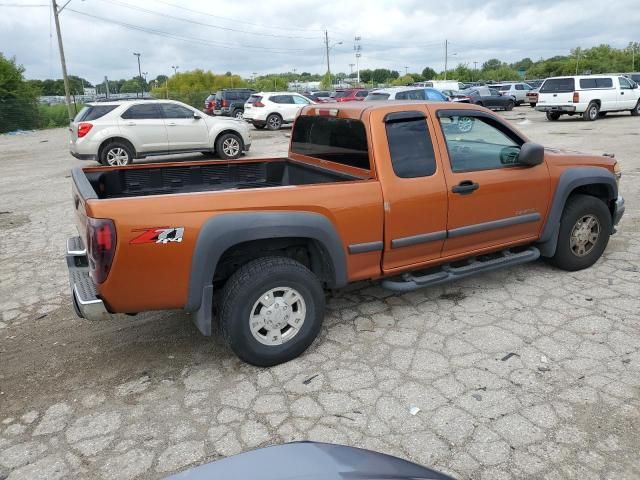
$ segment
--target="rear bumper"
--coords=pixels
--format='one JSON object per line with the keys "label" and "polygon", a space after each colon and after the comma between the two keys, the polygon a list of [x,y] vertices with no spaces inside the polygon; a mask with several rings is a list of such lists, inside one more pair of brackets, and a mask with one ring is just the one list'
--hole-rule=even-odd
{"label": "rear bumper", "polygon": [[563,105],[541,105],[538,103],[535,108],[535,110],[543,112],[560,112],[573,113],[577,110],[575,106]]}
{"label": "rear bumper", "polygon": [[616,200],[614,205],[613,218],[613,226],[617,225],[620,221],[625,211],[625,202],[623,196],[619,195]]}
{"label": "rear bumper", "polygon": [[67,251],[66,258],[69,274],[69,279],[74,310],[78,317],[90,320],[102,320],[107,318],[111,315],[108,311],[104,303],[98,296],[95,284],[89,274],[88,262],[85,250],[80,237],[72,237],[67,240]]}
{"label": "rear bumper", "polygon": [[97,160],[97,155],[93,154],[81,154],[74,151],[70,151],[70,154],[74,157],[80,160],[98,161]]}

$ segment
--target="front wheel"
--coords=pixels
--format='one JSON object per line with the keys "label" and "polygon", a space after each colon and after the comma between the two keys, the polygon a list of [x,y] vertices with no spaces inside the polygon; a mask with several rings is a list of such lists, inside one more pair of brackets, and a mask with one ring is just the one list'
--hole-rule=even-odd
{"label": "front wheel", "polygon": [[512,111],[514,107],[514,102],[508,102],[505,108],[506,111]]}
{"label": "front wheel", "polygon": [[253,365],[267,367],[286,362],[299,356],[310,346],[320,331],[324,315],[325,302],[323,289],[317,277],[301,263],[286,257],[264,257],[252,261],[239,268],[227,281],[222,292],[220,314],[220,327],[224,340],[234,353],[243,360]]}
{"label": "front wheel", "polygon": [[611,214],[605,203],[597,197],[586,195],[573,195],[568,200],[562,215],[556,252],[550,260],[552,264],[564,270],[573,271],[581,270],[592,266],[600,257],[607,246],[612,229],[612,221]]}
{"label": "front wheel", "polygon": [[632,116],[640,116],[640,100],[639,100],[635,107],[630,111]]}
{"label": "front wheel", "polygon": [[281,128],[282,124],[282,118],[278,115],[276,114],[272,114],[267,117],[266,122],[267,129],[272,130],[278,130]]}
{"label": "front wheel", "polygon": [[556,121],[560,118],[560,114],[557,112],[546,112],[546,118],[550,121]]}
{"label": "front wheel", "polygon": [[241,120],[243,117],[243,110],[238,109],[234,111],[232,116],[236,118]]}
{"label": "front wheel", "polygon": [[227,133],[222,135],[216,140],[215,149],[216,152],[219,157],[226,160],[231,159],[236,159],[241,156],[243,149],[243,142],[240,136],[232,133]]}
{"label": "front wheel", "polygon": [[585,111],[582,115],[584,120],[589,121],[594,121],[598,118],[599,114],[599,107],[597,103],[593,102],[591,102]]}

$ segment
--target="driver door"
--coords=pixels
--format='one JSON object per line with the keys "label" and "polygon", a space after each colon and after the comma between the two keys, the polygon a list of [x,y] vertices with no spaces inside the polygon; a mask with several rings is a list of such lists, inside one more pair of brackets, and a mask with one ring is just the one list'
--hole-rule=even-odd
{"label": "driver door", "polygon": [[507,246],[538,238],[550,201],[550,181],[547,167],[545,163],[531,167],[518,164],[517,159],[523,140],[505,124],[482,112],[445,110],[439,112],[438,116],[443,135],[439,137],[448,191],[447,237],[443,249],[443,257],[467,254],[483,248]]}

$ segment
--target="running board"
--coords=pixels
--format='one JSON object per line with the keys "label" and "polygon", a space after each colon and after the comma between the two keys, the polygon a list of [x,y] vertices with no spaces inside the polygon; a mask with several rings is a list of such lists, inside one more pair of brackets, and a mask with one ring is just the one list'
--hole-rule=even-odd
{"label": "running board", "polygon": [[491,254],[468,258],[464,264],[444,264],[437,271],[419,275],[412,273],[406,273],[398,277],[382,280],[382,287],[391,290],[401,292],[410,291],[425,287],[446,283],[460,279],[479,273],[491,271],[507,267],[534,261],[540,257],[540,251],[535,247],[529,247],[514,253],[509,249]]}

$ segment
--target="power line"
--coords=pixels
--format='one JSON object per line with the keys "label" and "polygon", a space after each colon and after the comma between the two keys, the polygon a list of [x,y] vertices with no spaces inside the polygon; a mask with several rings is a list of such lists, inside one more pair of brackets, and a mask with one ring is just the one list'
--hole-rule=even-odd
{"label": "power line", "polygon": [[47,4],[22,4],[4,3],[0,3],[0,7],[13,7],[23,8],[44,7],[49,7],[49,5]]}
{"label": "power line", "polygon": [[175,8],[194,13],[211,17],[248,25],[256,26],[261,28],[270,29],[276,29],[280,30],[282,29],[304,31],[316,31],[321,32],[325,29],[315,29],[295,27],[287,26],[269,25],[265,25],[254,23],[232,18],[216,15],[206,12],[185,7],[180,5],[176,5],[172,3],[166,1],[160,0],[156,0],[157,3],[161,3]]}
{"label": "power line", "polygon": [[320,48],[294,49],[275,48],[253,45],[241,45],[210,41],[205,39],[194,37],[189,37],[159,30],[138,26],[112,19],[110,19],[68,8],[67,10],[76,14],[96,19],[104,22],[118,25],[130,29],[165,37],[183,41],[227,48],[230,49],[238,49],[261,50],[276,54],[287,54],[317,51]]}
{"label": "power line", "polygon": [[101,0],[104,2],[149,14],[160,16],[193,24],[226,31],[251,35],[293,39],[298,39],[317,40],[317,37],[310,37],[294,36],[254,32],[217,25],[177,16],[157,11],[151,10],[141,7],[114,0]]}

